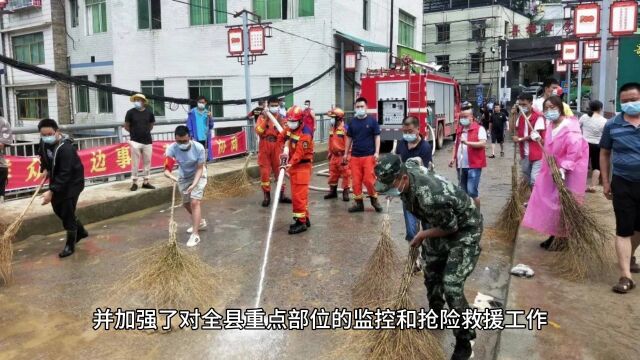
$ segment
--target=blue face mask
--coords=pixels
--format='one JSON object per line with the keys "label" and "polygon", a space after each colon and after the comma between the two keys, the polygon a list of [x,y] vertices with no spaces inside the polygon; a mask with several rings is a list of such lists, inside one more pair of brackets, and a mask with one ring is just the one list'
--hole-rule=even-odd
{"label": "blue face mask", "polygon": [[554,122],[558,120],[560,118],[560,114],[558,110],[549,110],[544,113],[545,118],[549,120]]}
{"label": "blue face mask", "polygon": [[469,126],[470,124],[470,119],[466,118],[460,118],[459,121],[460,125],[465,126]]}
{"label": "blue face mask", "polygon": [[190,141],[189,143],[183,144],[178,144],[179,149],[183,151],[188,151],[190,147]]}
{"label": "blue face mask", "polygon": [[366,115],[366,109],[363,108],[359,108],[355,110],[355,116],[360,118],[364,118]]}
{"label": "blue face mask", "polygon": [[403,134],[403,139],[408,142],[411,143],[415,142],[417,139],[417,135],[415,134]]}
{"label": "blue face mask", "polygon": [[640,113],[640,101],[634,101],[632,102],[622,103],[621,106],[621,110],[626,114],[633,116],[639,115]]}
{"label": "blue face mask", "polygon": [[54,144],[56,141],[56,136],[54,135],[50,135],[52,136],[43,136],[41,137],[42,141],[46,144]]}

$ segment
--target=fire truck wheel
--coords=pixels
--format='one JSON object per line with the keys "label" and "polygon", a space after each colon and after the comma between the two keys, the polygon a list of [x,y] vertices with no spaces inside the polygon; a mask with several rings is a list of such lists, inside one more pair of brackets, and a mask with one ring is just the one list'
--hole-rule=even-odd
{"label": "fire truck wheel", "polygon": [[444,143],[444,139],[445,135],[444,131],[444,127],[442,123],[439,123],[438,126],[437,130],[436,143],[436,147],[437,149],[441,149],[443,147]]}

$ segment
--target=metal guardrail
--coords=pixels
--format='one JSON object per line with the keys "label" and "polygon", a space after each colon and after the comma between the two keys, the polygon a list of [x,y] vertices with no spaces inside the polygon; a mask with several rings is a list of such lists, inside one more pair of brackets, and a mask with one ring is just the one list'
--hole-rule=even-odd
{"label": "metal guardrail", "polygon": [[[61,132],[74,135],[74,141],[80,150],[96,147],[123,143],[127,143],[130,135],[124,134],[123,122],[102,122],[98,124],[80,124],[60,125]],[[254,131],[254,120],[243,117],[229,117],[225,118],[214,118],[214,124],[244,121],[244,125],[236,126],[247,132],[246,140],[248,152],[253,153],[257,152],[258,146],[258,141]],[[6,148],[6,154],[14,156],[34,156],[40,142],[17,142]],[[328,141],[331,125],[328,117],[324,115],[316,115],[316,128],[313,140],[318,143],[324,143]],[[122,181],[131,175],[121,174],[86,179],[85,183],[87,186],[114,181]],[[174,139],[174,131],[157,131],[152,133],[153,141],[170,141]],[[13,135],[27,135],[40,133],[36,127],[17,127],[12,129]],[[22,190],[7,191],[6,198],[11,199],[20,198],[32,193],[33,189],[20,189]],[[169,125],[184,125],[186,120],[165,120],[155,122],[155,127]],[[111,134],[86,136],[86,132],[108,129],[112,130]],[[163,169],[154,169],[151,173],[158,173]]]}

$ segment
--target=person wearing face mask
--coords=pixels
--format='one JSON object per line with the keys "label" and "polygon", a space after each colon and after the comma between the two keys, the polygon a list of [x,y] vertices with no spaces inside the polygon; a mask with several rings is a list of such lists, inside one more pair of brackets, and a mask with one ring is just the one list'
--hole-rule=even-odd
{"label": "person wearing face mask", "polygon": [[66,242],[63,251],[58,254],[62,258],[72,255],[75,250],[75,246],[80,240],[90,236],[76,215],[76,210],[78,199],[84,188],[84,167],[78,155],[73,139],[66,135],[61,133],[56,122],[51,119],[44,119],[39,122],[38,127],[41,137],[37,152],[40,159],[40,170],[49,181],[49,189],[43,195],[42,206],[50,203],[56,216],[61,220],[66,233]]}
{"label": "person wearing face mask", "polygon": [[[418,118],[410,116],[404,119],[402,127],[403,139],[397,142],[395,153],[400,156],[401,161],[405,163],[412,158],[419,158],[424,166],[427,168],[432,161],[432,148],[428,141],[424,140],[420,134],[419,127],[420,124]],[[415,216],[408,211],[404,206],[403,211],[405,222],[406,234],[405,239],[410,242],[419,230],[419,223]],[[422,229],[426,229],[429,225],[425,223],[421,223]]]}
{"label": "person wearing face mask", "polygon": [[331,127],[329,138],[328,158],[329,162],[329,176],[328,183],[330,187],[330,193],[324,196],[324,199],[332,199],[338,197],[337,189],[339,180],[342,178],[342,188],[343,186],[342,197],[343,201],[349,202],[349,192],[351,173],[348,165],[342,161],[345,153],[347,127],[344,123],[344,111],[340,108],[333,108],[326,114],[330,117]]}
{"label": "person wearing face mask", "polygon": [[312,172],[312,165],[314,153],[314,144],[312,132],[303,122],[303,110],[298,106],[294,105],[287,111],[287,126],[284,137],[286,150],[282,153],[281,158],[287,162],[286,168],[290,176],[293,214],[294,223],[290,225],[288,234],[297,234],[306,231],[311,225],[308,204],[308,195]]}
{"label": "person wearing face mask", "polygon": [[[182,202],[184,207],[191,217],[191,227],[187,229],[187,233],[191,234],[186,244],[190,247],[196,246],[200,241],[199,230],[205,230],[207,226],[206,220],[202,218],[201,211],[201,203],[207,182],[206,151],[202,144],[193,140],[189,134],[189,130],[185,125],[181,125],[175,128],[175,142],[167,147],[165,155],[169,165],[165,167],[164,175],[177,183],[182,197]],[[172,173],[174,163],[178,164],[178,177],[176,178]]]}
{"label": "person wearing face mask", "polygon": [[189,111],[186,123],[189,130],[190,135],[193,140],[199,142],[207,151],[207,159],[209,160],[213,159],[212,132],[214,125],[212,114],[207,108],[207,99],[203,96],[197,97],[197,106]]}
{"label": "person wearing face mask", "polygon": [[515,123],[515,133],[512,140],[519,146],[521,170],[524,177],[528,182],[531,187],[533,187],[542,165],[543,151],[539,141],[545,136],[546,124],[543,115],[532,108],[532,104],[533,98],[531,94],[522,93],[518,97],[518,106],[520,111]]}
{"label": "person wearing face mask", "polygon": [[[260,169],[261,185],[264,197],[261,206],[268,207],[271,203],[271,174],[277,179],[279,172],[280,162],[280,158],[283,148],[282,136],[266,114],[261,114],[256,123],[255,132],[259,138],[258,155],[258,164]],[[273,115],[284,129],[286,125],[285,117],[280,115],[278,98],[272,97],[268,99],[268,111]],[[285,191],[285,187],[283,183],[280,200],[281,203],[291,203],[291,200],[284,195]]]}
{"label": "person wearing face mask", "polygon": [[279,110],[278,108],[279,113],[282,118],[285,118],[287,114],[287,111],[285,99],[286,98],[282,97],[280,98],[279,99]]}
{"label": "person wearing face mask", "polygon": [[485,129],[476,122],[472,111],[471,104],[463,104],[462,111],[459,118],[459,124],[456,131],[456,136],[452,160],[449,162],[449,167],[456,166],[459,181],[459,185],[474,201],[478,209],[480,208],[480,202],[478,189],[482,170],[486,165],[486,157],[485,148],[487,140],[487,133]]}
{"label": "person wearing face mask", "polygon": [[[382,194],[393,196],[400,196],[404,207],[420,221],[429,223],[431,227],[418,232],[410,243],[412,247],[422,246],[422,251],[425,255],[425,266],[423,270],[429,307],[438,314],[444,309],[445,298],[449,309],[461,314],[469,307],[464,291],[465,282],[476,266],[481,250],[479,245],[483,230],[482,216],[474,201],[460,188],[445,178],[420,166],[412,158],[403,164],[398,156],[393,154],[383,155],[375,169],[377,178],[376,189]],[[456,341],[452,359],[469,359],[472,353],[471,341],[477,336],[474,330],[461,328],[453,330]]]}
{"label": "person wearing face mask", "polygon": [[315,131],[315,114],[312,108],[311,109],[311,104],[310,100],[305,100],[303,112],[304,115],[303,120],[304,125],[312,131],[312,135]]}
{"label": "person wearing face mask", "polygon": [[632,82],[623,85],[619,91],[621,113],[608,121],[604,128],[600,142],[600,166],[603,184],[603,190],[606,198],[613,201],[613,206],[616,222],[616,240],[615,244],[620,274],[618,282],[612,289],[618,293],[626,293],[636,287],[630,273],[640,273],[640,265],[637,264],[635,254],[640,244],[640,83]]}
{"label": "person wearing face mask", "polygon": [[155,117],[152,111],[146,107],[147,101],[146,97],[142,94],[135,94],[130,99],[135,107],[126,112],[124,128],[130,133],[130,142],[129,140],[132,162],[131,173],[132,185],[130,190],[135,192],[138,188],[137,184],[140,161],[142,158],[143,166],[143,183],[142,188],[149,189],[156,189],[149,182],[152,155],[153,149],[151,132],[155,122]]}
{"label": "person wearing face mask", "polygon": [[376,212],[382,212],[382,207],[379,203],[377,194],[374,187],[375,181],[375,176],[374,169],[379,156],[380,146],[380,135],[381,131],[377,120],[367,114],[367,102],[366,98],[360,97],[355,101],[355,115],[348,127],[347,132],[347,136],[343,158],[345,164],[349,163],[352,174],[353,190],[355,205],[348,209],[349,213],[364,212],[363,193],[363,184],[367,189],[368,194],[371,200],[371,204]]}
{"label": "person wearing face mask", "polygon": [[[563,93],[563,90],[558,81],[554,78],[547,78],[543,83],[543,92],[542,96],[536,99],[533,103],[533,108],[539,113],[543,113],[543,104],[545,100],[552,96],[556,96],[561,97]],[[572,116],[574,115],[569,105],[563,102],[563,106],[564,112],[567,116]]]}
{"label": "person wearing face mask", "polygon": [[[558,96],[552,96],[544,102],[544,116],[548,121],[543,144],[546,156],[553,156],[558,166],[565,185],[572,193],[577,201],[583,201],[586,188],[586,181],[588,169],[588,144],[584,139],[577,119],[564,113],[563,102]],[[539,245],[543,248],[550,251],[562,250],[564,245],[561,238],[567,235],[560,222],[561,206],[557,187],[553,180],[552,171],[546,159],[542,164],[526,209],[522,224],[527,227],[543,234],[552,235]]]}

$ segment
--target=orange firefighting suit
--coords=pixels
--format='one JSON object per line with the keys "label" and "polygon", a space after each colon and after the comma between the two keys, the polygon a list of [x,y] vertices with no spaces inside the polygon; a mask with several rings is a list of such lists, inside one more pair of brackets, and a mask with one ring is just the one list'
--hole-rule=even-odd
{"label": "orange firefighting suit", "polygon": [[296,130],[285,129],[285,139],[289,144],[289,152],[290,156],[288,164],[291,165],[289,172],[291,185],[293,212],[293,218],[301,222],[306,223],[306,219],[309,218],[308,201],[308,194],[312,171],[312,164],[314,151],[312,146],[314,145],[312,131],[302,123]]}
{"label": "orange firefighting suit", "polygon": [[372,156],[357,157],[353,156],[349,162],[352,175],[353,188],[354,200],[361,200],[364,198],[363,191],[363,183],[370,197],[378,197],[374,187],[376,180],[375,170],[376,162],[375,156],[371,155]]}
{"label": "orange firefighting suit", "polygon": [[331,129],[329,137],[329,177],[328,184],[331,186],[338,186],[339,179],[342,178],[342,188],[349,188],[350,184],[351,172],[348,164],[343,164],[343,156],[345,152],[345,141],[346,131],[344,123],[341,121],[339,125]]}
{"label": "orange firefighting suit", "polygon": [[[267,116],[260,115],[257,120],[255,130],[260,139],[258,153],[258,164],[260,169],[261,185],[263,191],[270,192],[271,176],[272,172],[276,180],[279,173],[280,160],[280,156],[283,150],[284,143],[282,136],[271,122]],[[279,122],[284,129],[286,126],[285,121],[281,118],[280,114],[273,115]],[[283,194],[284,192],[284,183],[283,185]]]}

